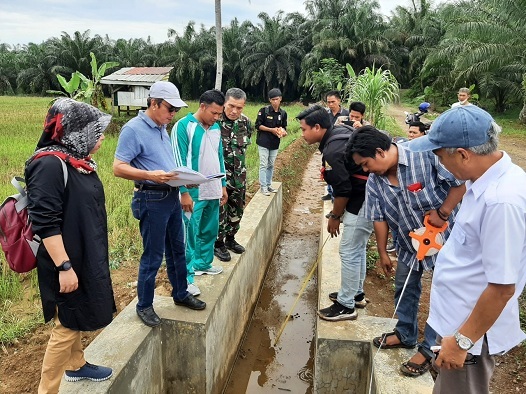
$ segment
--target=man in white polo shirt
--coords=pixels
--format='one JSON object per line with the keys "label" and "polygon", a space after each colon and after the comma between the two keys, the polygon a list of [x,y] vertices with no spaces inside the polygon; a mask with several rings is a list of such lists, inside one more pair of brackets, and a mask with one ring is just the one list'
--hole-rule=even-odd
{"label": "man in white polo shirt", "polygon": [[526,174],[521,168],[514,164],[505,152],[497,150],[499,127],[488,113],[472,105],[458,107],[448,110],[435,120],[428,135],[409,142],[409,149],[416,151],[434,151],[444,166],[458,179],[466,180],[466,192],[452,231],[446,243],[439,253],[436,263],[431,292],[431,300],[428,324],[440,335],[437,339],[442,346],[435,363],[440,369],[433,393],[488,393],[490,380],[495,366],[493,355],[501,354],[508,351],[526,338],[520,327],[518,299],[526,283]]}

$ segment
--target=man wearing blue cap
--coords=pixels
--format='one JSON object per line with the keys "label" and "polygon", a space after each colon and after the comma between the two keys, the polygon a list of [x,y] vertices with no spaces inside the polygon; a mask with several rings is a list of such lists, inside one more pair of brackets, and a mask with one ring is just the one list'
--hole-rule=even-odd
{"label": "man wearing blue cap", "polygon": [[434,274],[428,323],[437,333],[441,349],[435,364],[440,368],[433,392],[437,394],[457,392],[462,393],[488,393],[490,380],[495,366],[493,355],[504,353],[526,339],[526,335],[520,328],[518,299],[526,283],[526,174],[521,168],[514,164],[505,152],[497,150],[499,127],[487,112],[474,105],[453,108],[445,112],[435,120],[428,135],[409,142],[408,147],[414,151],[433,151],[445,167],[458,178],[466,181],[466,192],[449,239],[439,253]]}
{"label": "man wearing blue cap", "polygon": [[164,255],[166,258],[167,274],[173,288],[172,295],[175,304],[198,310],[203,309],[207,306],[187,291],[185,250],[182,211],[179,196],[179,188],[170,186],[164,183],[178,176],[170,172],[176,167],[166,126],[180,109],[188,106],[181,99],[177,87],[170,82],[158,81],[151,86],[146,109],[125,124],[120,133],[113,166],[114,176],[135,181],[134,195],[131,206],[134,218],[138,219],[144,248],[140,262],[137,286],[138,301],[136,311],[141,320],[148,326],[153,327],[160,324],[161,320],[154,310],[153,303],[156,276]]}

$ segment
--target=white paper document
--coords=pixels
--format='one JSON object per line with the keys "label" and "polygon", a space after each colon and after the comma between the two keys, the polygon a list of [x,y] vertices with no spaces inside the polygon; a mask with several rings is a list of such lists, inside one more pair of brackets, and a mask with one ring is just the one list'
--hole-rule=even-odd
{"label": "white paper document", "polygon": [[213,174],[206,176],[198,172],[186,167],[177,167],[170,171],[170,173],[178,173],[178,179],[171,180],[165,183],[173,187],[177,187],[185,185],[199,184],[207,182],[216,179],[224,178],[225,174],[223,173],[219,173]]}

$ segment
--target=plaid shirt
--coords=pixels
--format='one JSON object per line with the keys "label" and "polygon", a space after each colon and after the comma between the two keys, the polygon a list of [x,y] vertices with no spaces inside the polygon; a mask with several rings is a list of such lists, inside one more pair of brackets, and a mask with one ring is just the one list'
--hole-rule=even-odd
{"label": "plaid shirt", "polygon": [[[393,186],[386,176],[371,174],[367,183],[366,197],[364,209],[366,218],[373,221],[386,221],[392,233],[396,235],[395,244],[398,255],[398,261],[410,266],[416,258],[416,251],[412,245],[409,232],[423,226],[423,219],[426,211],[439,208],[447,196],[451,187],[460,186],[463,182],[459,181],[439,163],[438,157],[431,152],[411,152],[402,145],[395,144],[398,149],[398,155],[397,178],[400,186]],[[443,234],[446,240],[451,231],[456,213],[460,205],[453,210],[448,220],[449,224]],[[427,257],[421,262],[425,270],[433,268],[437,254]],[[418,183],[422,186],[420,191],[413,192],[408,190],[408,186]],[[414,263],[415,270],[419,270],[419,264]]]}

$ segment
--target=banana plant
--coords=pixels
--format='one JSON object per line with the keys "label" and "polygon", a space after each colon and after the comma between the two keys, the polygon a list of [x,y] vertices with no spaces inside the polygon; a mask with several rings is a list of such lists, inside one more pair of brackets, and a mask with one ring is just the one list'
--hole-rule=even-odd
{"label": "banana plant", "polygon": [[71,78],[68,82],[62,75],[58,74],[56,75],[59,82],[64,91],[50,90],[45,91],[50,94],[64,96],[72,98],[75,98],[76,93],[79,88],[81,80],[81,76],[85,78],[80,72],[77,71],[71,74]]}
{"label": "banana plant", "polygon": [[47,93],[64,96],[68,96],[76,100],[88,103],[104,110],[107,110],[107,105],[100,81],[105,74],[107,69],[118,66],[119,63],[115,62],[105,62],[97,68],[97,61],[93,52],[90,52],[91,59],[92,80],[78,71],[72,73],[70,81],[68,81],[60,74],[56,75],[61,86],[65,92],[62,91],[48,90]]}

